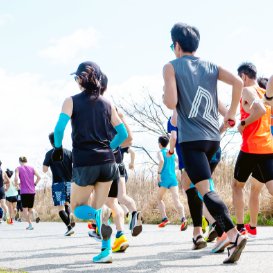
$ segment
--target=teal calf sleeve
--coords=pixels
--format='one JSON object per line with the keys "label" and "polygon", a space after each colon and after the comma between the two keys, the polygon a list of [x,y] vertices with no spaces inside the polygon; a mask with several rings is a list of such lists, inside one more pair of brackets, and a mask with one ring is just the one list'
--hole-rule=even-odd
{"label": "teal calf sleeve", "polygon": [[78,219],[87,220],[91,219],[95,219],[97,211],[91,207],[86,205],[82,205],[74,209],[74,214]]}

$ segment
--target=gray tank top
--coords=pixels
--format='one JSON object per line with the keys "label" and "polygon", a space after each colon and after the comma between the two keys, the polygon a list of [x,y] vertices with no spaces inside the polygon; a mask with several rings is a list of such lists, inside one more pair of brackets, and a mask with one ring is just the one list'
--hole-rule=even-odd
{"label": "gray tank top", "polygon": [[178,131],[179,143],[184,142],[204,140],[220,141],[219,125],[218,118],[217,80],[219,71],[217,66],[214,64],[194,56],[187,56],[187,55],[170,62],[174,67],[178,93],[178,103],[176,107],[178,115],[177,123]]}

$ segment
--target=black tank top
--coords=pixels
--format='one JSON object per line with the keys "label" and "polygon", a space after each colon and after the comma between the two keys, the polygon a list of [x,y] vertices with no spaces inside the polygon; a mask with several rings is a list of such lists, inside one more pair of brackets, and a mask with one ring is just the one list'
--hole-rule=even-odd
{"label": "black tank top", "polygon": [[2,170],[0,170],[0,188],[4,186],[4,181],[2,177]]}
{"label": "black tank top", "polygon": [[93,96],[92,99],[86,90],[82,92],[72,97],[73,101],[73,112],[71,117],[72,131],[72,142],[73,148],[72,152],[73,160],[73,167],[79,167],[101,165],[115,162],[114,154],[110,147],[111,137],[109,132],[111,117],[111,103],[102,96],[99,96],[96,100]]}

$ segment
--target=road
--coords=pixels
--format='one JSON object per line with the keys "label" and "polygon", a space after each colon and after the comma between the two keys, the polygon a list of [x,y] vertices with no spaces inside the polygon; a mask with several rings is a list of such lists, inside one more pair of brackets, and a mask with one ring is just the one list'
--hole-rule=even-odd
{"label": "road", "polygon": [[[208,248],[197,251],[191,251],[192,226],[184,232],[179,232],[179,226],[170,225],[160,230],[156,225],[144,225],[142,234],[135,238],[131,237],[128,226],[126,226],[127,239],[129,240],[130,246],[125,253],[114,253],[114,262],[111,264],[96,264],[92,262],[92,257],[99,253],[101,245],[87,236],[87,223],[78,223],[75,228],[75,234],[70,237],[64,237],[65,227],[63,223],[44,223],[34,224],[35,228],[33,231],[25,231],[26,223],[16,223],[12,226],[8,226],[5,222],[0,225],[0,268],[6,268],[21,269],[27,272],[109,272],[196,272],[273,272],[273,262],[272,258],[273,250],[273,227],[258,227],[258,238],[249,240],[240,260],[237,264],[229,265],[225,265],[221,262],[227,257],[227,252],[220,254],[214,254],[210,252],[214,243],[209,243]],[[114,234],[116,228],[113,226]],[[113,243],[114,237],[111,238]]]}

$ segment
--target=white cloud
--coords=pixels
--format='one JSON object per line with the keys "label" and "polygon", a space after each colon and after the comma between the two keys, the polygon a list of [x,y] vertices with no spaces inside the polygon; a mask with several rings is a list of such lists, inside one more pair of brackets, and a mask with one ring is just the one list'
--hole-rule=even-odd
{"label": "white cloud", "polygon": [[251,57],[251,61],[256,65],[258,71],[258,75],[262,76],[266,76],[268,77],[272,75],[273,75],[273,51],[271,50],[264,50],[266,51],[261,51],[257,52]]}
{"label": "white cloud", "polygon": [[14,19],[12,15],[8,14],[0,14],[0,26],[5,24],[7,22],[5,21],[11,20],[13,23],[13,19]]}
{"label": "white cloud", "polygon": [[229,36],[228,37],[227,39],[229,39],[242,33],[243,32],[248,31],[248,28],[242,27],[236,30]]}
{"label": "white cloud", "polygon": [[39,56],[51,59],[55,63],[67,64],[75,61],[76,55],[80,50],[87,49],[97,44],[100,37],[99,33],[93,27],[89,27],[87,30],[81,29],[76,30],[74,33],[67,36],[64,36],[58,39],[51,39],[48,43],[53,44],[46,49],[39,51]]}

